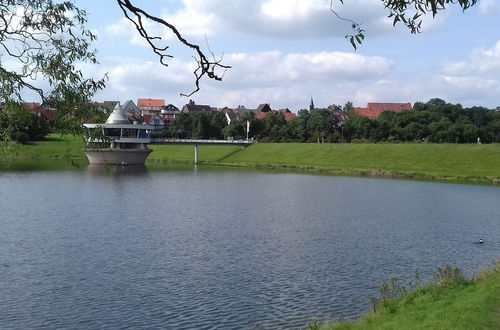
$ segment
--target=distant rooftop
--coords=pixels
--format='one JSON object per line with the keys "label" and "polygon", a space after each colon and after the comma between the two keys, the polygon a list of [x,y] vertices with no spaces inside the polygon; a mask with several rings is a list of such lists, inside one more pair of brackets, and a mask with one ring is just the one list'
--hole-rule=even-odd
{"label": "distant rooftop", "polygon": [[354,111],[359,115],[367,117],[371,119],[375,119],[379,117],[381,113],[385,111],[389,111],[400,112],[406,110],[412,110],[412,106],[411,103],[368,103],[368,107],[365,108],[359,107],[354,108]]}
{"label": "distant rooftop", "polygon": [[164,107],[165,105],[165,101],[166,100],[162,99],[139,98],[137,103],[138,107]]}

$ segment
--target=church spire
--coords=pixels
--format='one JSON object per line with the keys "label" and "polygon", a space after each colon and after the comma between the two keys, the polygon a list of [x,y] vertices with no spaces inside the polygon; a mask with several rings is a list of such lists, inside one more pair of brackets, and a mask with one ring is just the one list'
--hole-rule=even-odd
{"label": "church spire", "polygon": [[314,110],[314,104],[313,99],[311,96],[311,101],[310,105],[309,109],[310,107],[310,111]]}

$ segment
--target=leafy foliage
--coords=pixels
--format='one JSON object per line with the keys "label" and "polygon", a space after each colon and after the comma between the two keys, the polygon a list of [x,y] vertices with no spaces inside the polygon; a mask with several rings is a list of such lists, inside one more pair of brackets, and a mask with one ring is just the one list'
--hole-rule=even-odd
{"label": "leafy foliage", "polygon": [[[60,122],[65,122],[69,119],[78,125],[85,114],[83,107],[95,92],[104,87],[104,78],[100,80],[85,77],[82,71],[77,67],[81,63],[97,63],[96,51],[91,48],[91,44],[96,38],[94,34],[84,26],[87,21],[86,12],[69,1],[58,3],[51,0],[9,0],[0,2],[0,47],[1,51],[0,72],[0,98],[6,101],[22,103],[22,94],[28,89],[38,94],[42,101],[56,107],[61,118],[67,117]],[[47,83],[49,88],[43,88]]]}
{"label": "leafy foliage", "polygon": [[21,67],[19,71],[9,70],[3,62],[0,69],[1,98],[9,100],[21,99],[20,91],[25,87],[36,91],[45,101],[45,94],[42,89],[31,84],[37,77],[45,78],[52,88],[53,97],[64,93],[68,90],[80,92],[87,95],[103,86],[102,82],[84,78],[82,71],[76,68],[76,63],[81,62],[97,63],[95,51],[90,49],[90,44],[96,38],[91,31],[85,29],[84,25],[87,20],[85,11],[78,8],[70,2],[55,3],[51,0],[7,0],[0,3],[0,45],[4,55]]}
{"label": "leafy foliage", "polygon": [[347,139],[364,139],[373,142],[423,142],[446,143],[472,143],[477,142],[478,136],[482,143],[500,142],[500,112],[480,107],[464,108],[459,104],[451,104],[439,99],[432,99],[426,103],[416,102],[412,111],[395,112],[385,111],[375,120],[359,116],[352,116],[345,122]]}
{"label": "leafy foliage", "polygon": [[[423,16],[429,14],[434,17],[441,11],[453,5],[458,5],[465,11],[476,4],[479,0],[380,0],[389,13],[387,16],[393,20],[393,27],[398,23],[402,23],[409,29],[412,34],[417,34],[421,32]],[[330,0],[330,9],[339,19],[347,21],[350,23],[354,33],[344,36],[351,44],[355,50],[365,40],[365,30],[361,28],[361,23],[342,17],[333,8],[333,0]],[[344,0],[339,0],[340,4],[344,4]]]}
{"label": "leafy foliage", "polygon": [[29,140],[39,140],[45,137],[50,131],[50,129],[48,121],[42,117],[39,117],[34,114],[28,112],[25,107],[14,102],[5,103],[0,113],[0,140],[7,141],[12,141],[20,143],[25,143]]}

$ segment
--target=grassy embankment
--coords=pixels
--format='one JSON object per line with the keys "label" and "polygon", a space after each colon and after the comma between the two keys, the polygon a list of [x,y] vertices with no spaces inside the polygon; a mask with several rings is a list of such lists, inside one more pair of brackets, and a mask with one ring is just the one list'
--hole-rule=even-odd
{"label": "grassy embankment", "polygon": [[389,302],[383,306],[380,302],[375,312],[369,313],[354,323],[346,322],[328,325],[318,328],[326,330],[353,329],[471,329],[500,329],[500,261],[496,266],[472,281],[441,281],[441,284],[432,284],[424,286],[404,295],[399,299]]}
{"label": "grassy embankment", "polygon": [[[369,175],[374,176],[450,180],[474,182],[500,183],[500,144],[481,145],[469,144],[319,144],[257,144],[245,149],[240,149],[228,147],[220,147],[215,153],[215,147],[200,148],[200,158],[202,162],[214,164],[241,166],[279,168],[291,168],[303,170],[320,171],[336,174],[355,175]],[[175,146],[153,146],[155,151],[151,156],[151,160],[184,161],[192,161],[193,157],[192,147]]]}
{"label": "grassy embankment", "polygon": [[85,166],[88,163],[83,152],[83,142],[81,138],[73,136],[66,136],[62,137],[57,134],[50,134],[46,140],[40,141],[30,142],[24,145],[18,145],[15,149],[8,153],[0,154],[0,170],[4,169],[11,170],[51,170],[78,169]]}
{"label": "grassy embankment", "polygon": [[[366,175],[388,177],[400,177],[424,179],[456,180],[460,181],[494,183],[500,183],[500,144],[478,145],[470,144],[301,144],[257,144],[247,148],[219,146],[220,147],[201,146],[199,156],[201,163],[207,164],[294,169],[325,172],[334,174],[353,175]],[[61,137],[57,135],[51,135],[48,141],[34,142],[20,147],[15,164],[35,160],[39,163],[56,159],[64,159],[85,164],[82,141],[75,137]],[[193,146],[150,146],[154,151],[150,156],[149,162],[189,163],[193,161]]]}

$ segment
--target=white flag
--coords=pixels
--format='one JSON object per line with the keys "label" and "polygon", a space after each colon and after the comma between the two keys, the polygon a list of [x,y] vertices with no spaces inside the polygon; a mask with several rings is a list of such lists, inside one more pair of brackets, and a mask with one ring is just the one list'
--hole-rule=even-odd
{"label": "white flag", "polygon": [[246,131],[248,134],[250,126],[250,122],[247,120]]}

